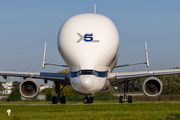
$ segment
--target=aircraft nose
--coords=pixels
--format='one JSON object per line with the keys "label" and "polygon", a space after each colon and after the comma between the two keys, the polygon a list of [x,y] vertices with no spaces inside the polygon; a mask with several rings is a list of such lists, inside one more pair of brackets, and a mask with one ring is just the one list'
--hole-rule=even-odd
{"label": "aircraft nose", "polygon": [[81,78],[81,84],[82,88],[87,89],[89,89],[93,87],[94,81],[92,77],[93,76],[81,76],[80,80]]}

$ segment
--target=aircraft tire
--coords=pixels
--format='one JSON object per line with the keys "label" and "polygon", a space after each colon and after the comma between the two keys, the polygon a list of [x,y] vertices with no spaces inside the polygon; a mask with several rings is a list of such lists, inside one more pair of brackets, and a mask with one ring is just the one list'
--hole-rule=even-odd
{"label": "aircraft tire", "polygon": [[123,103],[123,96],[120,96],[119,99],[119,103]]}
{"label": "aircraft tire", "polygon": [[58,102],[58,98],[54,96],[52,98],[52,104],[57,104]]}
{"label": "aircraft tire", "polygon": [[85,104],[89,103],[89,101],[88,97],[85,97],[83,100],[84,104]]}
{"label": "aircraft tire", "polygon": [[130,96],[132,95],[128,96],[128,103],[132,103],[132,96]]}
{"label": "aircraft tire", "polygon": [[89,97],[89,103],[93,103],[93,98],[91,97]]}
{"label": "aircraft tire", "polygon": [[61,100],[61,104],[66,104],[66,100],[65,96],[62,96]]}

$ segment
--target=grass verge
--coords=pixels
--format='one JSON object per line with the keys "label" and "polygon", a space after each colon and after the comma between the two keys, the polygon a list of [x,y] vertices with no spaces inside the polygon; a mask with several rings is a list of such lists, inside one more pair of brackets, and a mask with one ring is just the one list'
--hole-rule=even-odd
{"label": "grass verge", "polygon": [[[26,104],[22,105],[15,104],[17,105],[0,105],[0,119],[5,120],[25,120],[23,119],[30,120],[43,120],[41,119],[51,120],[62,119],[62,120],[66,119],[77,120],[92,120],[96,119],[101,120],[112,120],[116,119],[129,120],[170,120],[168,119],[175,120],[179,120],[180,118],[180,103],[178,102],[135,102],[132,104],[108,104],[110,103],[104,104],[100,104],[98,103],[85,105],[83,104],[59,105],[61,104],[55,105],[30,105]],[[11,111],[12,111],[10,116],[7,115],[7,109],[11,109]]]}

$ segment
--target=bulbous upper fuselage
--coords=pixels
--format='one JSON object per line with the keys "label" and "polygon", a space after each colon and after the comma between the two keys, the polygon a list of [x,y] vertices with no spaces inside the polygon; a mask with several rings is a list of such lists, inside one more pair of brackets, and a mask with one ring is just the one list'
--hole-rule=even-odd
{"label": "bulbous upper fuselage", "polygon": [[[65,22],[62,26],[59,32],[58,37],[58,48],[61,55],[64,60],[69,67],[71,80],[71,84],[74,89],[80,92],[88,94],[89,93],[96,92],[102,90],[105,85],[106,82],[107,84],[107,80],[106,78],[109,68],[110,65],[116,56],[119,46],[119,37],[117,29],[114,24],[110,19],[105,16],[99,14],[87,13],[85,14],[81,14],[73,16],[67,20]],[[86,70],[92,71],[90,72],[86,72]],[[88,74],[83,74],[83,73],[87,73]]]}

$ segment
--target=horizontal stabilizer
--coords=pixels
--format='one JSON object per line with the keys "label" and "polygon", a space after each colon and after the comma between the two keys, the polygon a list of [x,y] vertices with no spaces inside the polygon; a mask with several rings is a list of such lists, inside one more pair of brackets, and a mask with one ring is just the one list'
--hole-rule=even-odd
{"label": "horizontal stabilizer", "polygon": [[148,58],[147,45],[145,40],[145,47],[146,61],[144,62],[137,63],[127,64],[115,66],[115,68],[122,67],[130,66],[135,65],[142,64],[146,64],[148,68],[149,66],[149,62]]}
{"label": "horizontal stabilizer", "polygon": [[47,43],[45,41],[44,51],[43,62],[42,67],[44,70],[45,66],[46,65],[50,65],[64,67],[69,67],[66,65],[61,65],[48,63],[45,62],[46,58],[46,45]]}

